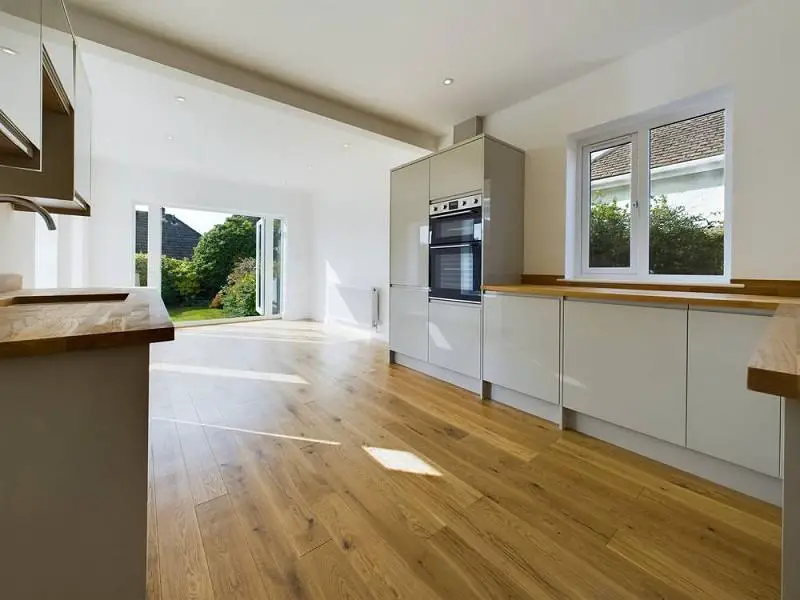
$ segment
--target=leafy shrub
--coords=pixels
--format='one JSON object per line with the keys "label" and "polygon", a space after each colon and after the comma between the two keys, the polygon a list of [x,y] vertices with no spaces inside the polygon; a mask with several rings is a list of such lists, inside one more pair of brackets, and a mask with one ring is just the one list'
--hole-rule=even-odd
{"label": "leafy shrub", "polygon": [[135,256],[135,273],[137,276],[137,285],[139,286],[146,287],[148,279],[148,255],[143,253],[137,253]]}
{"label": "leafy shrub", "polygon": [[237,262],[227,277],[227,284],[220,292],[224,313],[231,317],[257,316],[256,307],[256,276],[255,272],[256,264],[255,258],[247,257]]}
{"label": "leafy shrub", "polygon": [[221,292],[217,292],[214,296],[209,304],[209,309],[222,309],[222,296]]}
{"label": "leafy shrub", "polygon": [[[692,214],[683,206],[670,206],[664,196],[651,197],[650,224],[650,272],[661,274],[693,274],[718,275],[723,273],[724,251],[724,227],[722,221],[711,219],[699,214]],[[616,266],[630,264],[630,217],[628,211],[614,199],[609,202],[592,203],[591,214],[590,264],[594,267]]]}
{"label": "leafy shrub", "polygon": [[226,285],[229,275],[237,264],[245,257],[254,257],[256,252],[255,218],[234,215],[226,219],[224,223],[215,226],[203,235],[194,250],[192,261],[195,267],[201,294],[209,300]]}
{"label": "leafy shrub", "polygon": [[190,305],[196,302],[200,289],[196,271],[191,261],[183,259],[177,259],[162,255],[161,268],[161,275],[162,279],[161,288],[163,301],[167,306]]}

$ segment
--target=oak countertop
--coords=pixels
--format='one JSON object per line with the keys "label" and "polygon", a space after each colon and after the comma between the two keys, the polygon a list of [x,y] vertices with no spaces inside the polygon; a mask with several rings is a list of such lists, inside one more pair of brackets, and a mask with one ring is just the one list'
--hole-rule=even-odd
{"label": "oak countertop", "polygon": [[0,293],[0,358],[33,356],[169,341],[174,340],[174,327],[157,290],[142,288],[127,289],[89,288],[90,289],[20,290]]}
{"label": "oak countertop", "polygon": [[779,307],[772,319],[769,328],[749,363],[747,381],[748,389],[800,400],[800,306],[793,304],[785,304]]}
{"label": "oak countertop", "polygon": [[800,298],[791,298],[772,296],[761,296],[732,293],[713,293],[682,291],[672,291],[581,287],[565,285],[487,285],[483,287],[484,291],[539,296],[548,296],[579,299],[631,302],[700,306],[722,308],[764,310],[773,311],[782,305],[796,306],[800,307]]}

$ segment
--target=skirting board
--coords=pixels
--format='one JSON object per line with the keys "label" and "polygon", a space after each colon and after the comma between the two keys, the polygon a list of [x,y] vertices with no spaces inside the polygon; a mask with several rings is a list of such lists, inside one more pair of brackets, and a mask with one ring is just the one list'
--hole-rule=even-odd
{"label": "skirting board", "polygon": [[481,381],[477,379],[416,359],[390,350],[390,362],[404,366],[412,369],[434,378],[438,379],[477,394],[481,394]]}
{"label": "skirting board", "polygon": [[585,434],[695,475],[713,482],[778,506],[782,506],[782,480],[679,446],[582,414],[565,409],[565,427]]}
{"label": "skirting board", "polygon": [[496,384],[485,382],[484,394],[486,398],[506,405],[531,415],[538,417],[556,424],[562,426],[562,409],[560,405],[545,401]]}

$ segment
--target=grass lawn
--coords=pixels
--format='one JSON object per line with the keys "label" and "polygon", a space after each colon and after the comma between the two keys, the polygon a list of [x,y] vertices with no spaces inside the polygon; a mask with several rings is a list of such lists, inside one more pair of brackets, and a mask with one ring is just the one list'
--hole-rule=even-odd
{"label": "grass lawn", "polygon": [[215,309],[200,307],[175,307],[167,309],[172,320],[177,322],[186,321],[193,321],[219,319],[226,317],[221,309]]}

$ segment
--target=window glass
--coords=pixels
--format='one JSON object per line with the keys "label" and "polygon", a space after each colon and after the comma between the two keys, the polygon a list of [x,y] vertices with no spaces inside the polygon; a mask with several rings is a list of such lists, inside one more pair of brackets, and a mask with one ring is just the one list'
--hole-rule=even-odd
{"label": "window glass", "polygon": [[631,194],[632,144],[628,142],[608,148],[591,152],[589,156],[590,189],[589,244],[589,268],[630,268],[631,244]]}
{"label": "window glass", "polygon": [[686,275],[722,275],[724,271],[724,219],[725,117],[724,110],[650,129],[650,154],[649,269],[651,274]]}

